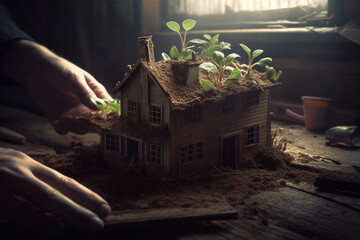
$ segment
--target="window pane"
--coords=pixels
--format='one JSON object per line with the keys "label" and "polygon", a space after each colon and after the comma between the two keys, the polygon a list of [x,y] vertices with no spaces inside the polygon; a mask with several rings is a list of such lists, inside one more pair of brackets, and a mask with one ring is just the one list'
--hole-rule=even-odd
{"label": "window pane", "polygon": [[202,16],[202,15],[221,14],[225,14],[228,8],[233,12],[248,11],[260,11],[280,9],[297,7],[304,6],[315,8],[320,7],[324,9],[326,8],[328,0],[283,0],[279,1],[273,0],[210,0],[212,1],[204,0],[169,0],[169,14],[171,15],[176,14],[174,15],[184,14]]}

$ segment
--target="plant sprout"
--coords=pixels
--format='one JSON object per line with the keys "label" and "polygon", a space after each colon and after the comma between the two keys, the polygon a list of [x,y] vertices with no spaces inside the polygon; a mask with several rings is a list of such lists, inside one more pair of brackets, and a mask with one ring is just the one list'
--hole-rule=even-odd
{"label": "plant sprout", "polygon": [[[209,72],[214,74],[218,74],[217,83],[221,84],[222,82],[223,74],[225,70],[227,70],[231,71],[230,75],[229,76],[225,81],[225,85],[230,86],[242,78],[242,74],[238,68],[234,68],[229,66],[234,59],[241,56],[237,55],[239,54],[233,53],[229,54],[225,59],[225,57],[223,53],[219,51],[215,51],[213,55],[212,56],[214,63],[208,62],[201,63],[199,67]],[[213,87],[213,83],[210,81],[205,79],[201,79],[201,84],[205,91],[209,91],[214,88]]]}
{"label": "plant sprout", "polygon": [[220,34],[216,34],[215,36],[211,37],[210,35],[206,34],[205,34],[202,36],[206,39],[198,39],[200,38],[193,39],[189,41],[191,43],[200,44],[199,48],[202,50],[201,54],[205,54],[211,57],[215,51],[222,51],[226,49],[230,49],[231,44],[226,42],[220,42],[219,44],[219,38]]}
{"label": "plant sprout", "polygon": [[111,101],[110,100],[97,98],[96,99],[92,98],[90,98],[93,104],[100,110],[101,110],[104,115],[105,115],[111,112],[116,112],[120,117],[121,112],[120,101],[116,99]]}
{"label": "plant sprout", "polygon": [[266,77],[267,77],[272,80],[277,81],[280,77],[282,73],[282,71],[275,72],[277,71],[274,68],[267,65],[265,65],[266,73],[265,72]]}
{"label": "plant sprout", "polygon": [[272,61],[271,57],[270,59],[269,57],[260,59],[259,61],[253,64],[253,60],[257,57],[261,55],[263,52],[263,50],[261,49],[254,50],[251,54],[251,49],[246,46],[247,45],[241,44],[240,45],[248,55],[249,61],[248,67],[248,71],[247,74],[249,74],[254,66],[256,65],[265,66],[269,65]]}
{"label": "plant sprout", "polygon": [[179,52],[176,46],[172,46],[170,50],[170,57],[167,53],[162,53],[163,58],[164,60],[177,59],[192,59],[192,56],[193,52],[190,48],[194,47],[192,46],[188,46],[189,42],[186,42],[187,32],[192,29],[196,25],[196,21],[191,19],[187,19],[182,22],[182,26],[184,30],[184,34],[182,35],[180,31],[181,29],[180,25],[176,22],[174,21],[170,21],[166,23],[167,27],[171,30],[175,32],[179,35],[181,43],[181,51]]}

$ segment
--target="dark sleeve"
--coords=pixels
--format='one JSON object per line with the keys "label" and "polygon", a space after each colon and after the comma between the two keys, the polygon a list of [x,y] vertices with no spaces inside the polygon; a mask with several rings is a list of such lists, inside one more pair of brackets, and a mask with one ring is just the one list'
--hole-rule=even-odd
{"label": "dark sleeve", "polygon": [[9,11],[6,6],[0,3],[0,45],[10,40],[21,39],[25,39],[29,40],[34,41],[30,36],[21,30],[11,18],[11,15]]}

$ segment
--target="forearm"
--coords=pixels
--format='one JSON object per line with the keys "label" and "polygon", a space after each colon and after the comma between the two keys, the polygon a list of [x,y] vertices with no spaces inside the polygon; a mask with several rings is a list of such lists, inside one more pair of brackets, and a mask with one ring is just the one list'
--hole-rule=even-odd
{"label": "forearm", "polygon": [[32,79],[34,74],[38,75],[42,73],[42,69],[46,69],[46,65],[48,65],[56,61],[60,61],[60,59],[53,53],[45,47],[41,45],[31,41],[23,39],[19,39],[6,43],[6,50],[5,47],[1,53],[0,60],[0,72],[8,78],[18,82],[25,85]]}

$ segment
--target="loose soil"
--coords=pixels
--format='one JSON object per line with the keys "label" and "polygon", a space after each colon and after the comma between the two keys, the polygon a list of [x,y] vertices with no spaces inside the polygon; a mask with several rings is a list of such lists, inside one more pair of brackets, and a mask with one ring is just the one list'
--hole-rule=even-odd
{"label": "loose soil", "polygon": [[66,154],[49,155],[35,158],[40,162],[76,180],[96,192],[108,201],[114,211],[165,208],[171,207],[190,208],[208,207],[219,205],[230,205],[235,206],[246,205],[251,196],[264,191],[276,191],[287,182],[299,183],[306,182],[312,184],[319,173],[291,167],[292,156],[283,152],[277,148],[267,149],[261,149],[258,155],[253,159],[247,159],[241,169],[231,169],[224,166],[216,167],[205,175],[194,175],[190,177],[175,180],[167,179],[158,180],[141,178],[130,169],[122,172],[117,172],[98,162],[99,147],[85,147],[81,146],[75,146]]}

